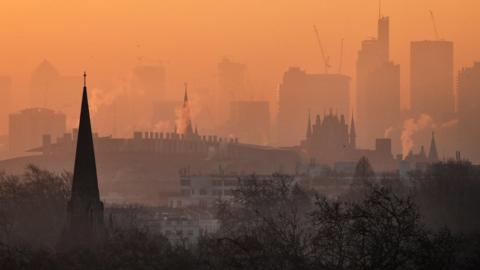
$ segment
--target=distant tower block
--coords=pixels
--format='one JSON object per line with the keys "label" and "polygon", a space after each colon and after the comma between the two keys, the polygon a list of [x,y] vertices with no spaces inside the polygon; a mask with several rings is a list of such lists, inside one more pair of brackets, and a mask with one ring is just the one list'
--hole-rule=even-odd
{"label": "distant tower block", "polygon": [[349,115],[350,107],[350,77],[340,74],[310,74],[299,68],[292,67],[285,72],[279,90],[279,109],[277,121],[277,132],[280,145],[296,145],[305,135],[305,116],[310,108],[312,109],[311,113],[314,115],[320,114],[332,108],[340,114]]}
{"label": "distant tower block", "polygon": [[[399,124],[400,118],[400,67],[389,60],[389,17],[382,17],[380,12],[378,22],[378,37],[374,39],[363,40],[358,54],[356,70],[357,75],[356,82],[357,93],[356,96],[357,114],[356,114],[359,125],[358,134],[358,144],[362,147],[371,147],[371,143],[374,138],[380,138],[384,136],[386,130]],[[394,141],[394,148],[400,149],[399,141]]]}
{"label": "distant tower block", "polygon": [[436,121],[446,121],[454,114],[454,94],[453,87],[454,83],[453,74],[453,43],[448,41],[438,41],[419,41],[411,43],[411,75],[410,84],[411,98],[411,110],[414,115],[426,114],[432,117]]}

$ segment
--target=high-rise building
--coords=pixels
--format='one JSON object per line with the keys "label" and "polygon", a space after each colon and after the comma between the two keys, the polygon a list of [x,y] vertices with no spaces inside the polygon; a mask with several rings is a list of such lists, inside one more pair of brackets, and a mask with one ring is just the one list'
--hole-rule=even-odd
{"label": "high-rise building", "polygon": [[220,118],[215,120],[219,122],[223,122],[228,120],[229,110],[229,106],[231,102],[248,98],[247,89],[247,68],[245,64],[234,62],[227,58],[224,58],[218,65],[218,90],[215,96],[216,116]]}
{"label": "high-rise building", "polygon": [[58,138],[64,135],[66,131],[66,116],[62,113],[53,111],[53,110],[41,108],[29,108],[16,113],[9,114],[9,148],[11,154],[20,154],[33,148],[41,146],[43,142],[43,138],[47,136],[51,138]]}
{"label": "high-rise building", "polygon": [[323,114],[332,109],[339,114],[349,115],[350,103],[350,77],[340,74],[309,74],[299,68],[290,68],[284,75],[283,80],[279,89],[279,107],[277,123],[278,143],[282,145],[295,145],[304,135],[304,123],[305,116],[310,109],[313,114]]}
{"label": "high-rise building", "polygon": [[228,127],[228,132],[236,137],[239,137],[244,142],[252,144],[259,144],[264,145],[269,143],[270,139],[270,112],[269,103],[266,101],[236,101],[231,103],[230,118],[227,125]]}
{"label": "high-rise building", "polygon": [[480,150],[478,147],[478,141],[480,137],[480,127],[478,118],[480,115],[480,62],[476,62],[472,67],[464,68],[459,72],[458,79],[458,102],[457,106],[458,110],[458,135],[459,149],[463,154],[464,156],[477,162],[480,161]]}
{"label": "high-rise building", "polygon": [[239,63],[234,62],[226,58],[224,58],[218,65],[218,77],[220,89],[226,96],[233,100],[240,98],[245,94],[246,86],[246,65]]}
{"label": "high-rise building", "polygon": [[1,98],[0,107],[0,134],[3,135],[7,134],[8,130],[8,116],[11,111],[13,108],[11,107],[12,103],[11,96],[12,98],[12,92],[11,94],[12,86],[12,81],[10,77],[6,76],[0,76],[0,94]]}
{"label": "high-rise building", "polygon": [[87,91],[86,85],[84,81],[82,101],[75,159],[73,179],[72,183],[71,198],[68,204],[68,217],[65,228],[60,243],[60,249],[83,248],[92,248],[99,244],[105,237],[104,218],[104,206],[100,198],[98,183],[92,131],[90,120]]}
{"label": "high-rise building", "polygon": [[413,115],[428,114],[435,122],[441,122],[450,118],[454,114],[453,67],[453,43],[449,41],[435,40],[437,41],[417,41],[411,43],[411,72],[410,76],[411,108]]}
{"label": "high-rise building", "polygon": [[78,101],[69,89],[73,89],[77,83],[81,78],[78,76],[63,76],[49,61],[45,60],[40,63],[40,64],[33,72],[31,76],[30,87],[30,107],[35,108],[47,108],[64,112],[68,118],[76,118]]}
{"label": "high-rise building", "polygon": [[[357,66],[357,79],[356,83],[357,91],[357,118],[361,127],[358,131],[358,140],[360,145],[366,147],[373,138],[379,138],[384,137],[385,131],[391,127],[398,125],[400,118],[400,67],[389,60],[389,17],[380,17],[378,21],[378,35],[377,39],[363,40],[361,49],[358,53]],[[396,144],[400,144],[394,141],[394,149]]]}

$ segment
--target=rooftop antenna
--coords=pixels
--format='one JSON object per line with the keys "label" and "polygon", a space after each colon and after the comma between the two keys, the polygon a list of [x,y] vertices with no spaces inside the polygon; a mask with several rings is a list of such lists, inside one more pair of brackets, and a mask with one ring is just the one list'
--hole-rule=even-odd
{"label": "rooftop antenna", "polygon": [[378,11],[379,19],[383,18],[382,17],[381,12],[382,4],[382,0],[379,0],[379,9]]}
{"label": "rooftop antenna", "polygon": [[436,40],[440,40],[440,38],[436,23],[436,22],[433,11],[431,10],[429,10],[430,15],[432,22],[434,30],[435,38]]}

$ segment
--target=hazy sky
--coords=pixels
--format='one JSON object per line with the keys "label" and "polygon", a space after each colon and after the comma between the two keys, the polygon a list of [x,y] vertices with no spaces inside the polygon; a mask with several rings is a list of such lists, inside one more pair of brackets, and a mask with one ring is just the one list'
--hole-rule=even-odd
{"label": "hazy sky", "polygon": [[[87,68],[91,80],[98,83],[107,82],[124,75],[138,62],[138,56],[149,62],[161,61],[166,65],[168,72],[168,85],[180,93],[184,81],[197,88],[214,86],[216,79],[216,65],[224,55],[248,65],[250,79],[255,87],[257,98],[272,97],[284,71],[291,65],[300,66],[313,73],[322,69],[321,58],[312,27],[316,24],[335,71],[337,69],[341,37],[345,39],[344,62],[343,72],[354,77],[354,67],[361,40],[376,35],[376,20],[378,16],[378,0],[294,0],[290,1],[240,0],[99,0],[66,1],[38,0],[2,0],[0,7],[0,73],[13,76],[20,97],[33,68],[44,58],[48,59],[63,73],[68,75],[79,74]],[[474,60],[480,60],[480,0],[384,0],[382,14],[391,17],[391,55],[394,61],[402,65],[402,87],[404,91],[408,89],[409,42],[413,40],[432,39],[434,35],[428,9],[435,11],[438,28],[442,38],[455,41],[456,70],[461,66],[472,64]]]}

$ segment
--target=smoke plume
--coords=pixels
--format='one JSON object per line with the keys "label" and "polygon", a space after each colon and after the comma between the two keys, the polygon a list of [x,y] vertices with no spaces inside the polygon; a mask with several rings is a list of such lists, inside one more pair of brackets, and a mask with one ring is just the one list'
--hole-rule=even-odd
{"label": "smoke plume", "polygon": [[412,136],[419,131],[424,129],[433,127],[433,120],[429,115],[423,114],[416,118],[411,118],[404,121],[403,125],[403,129],[401,134],[402,152],[404,157],[408,155],[408,154],[412,149],[415,145]]}

